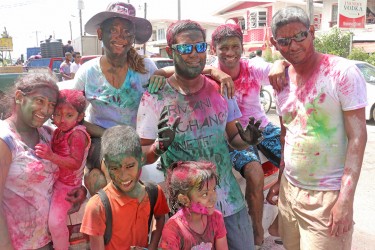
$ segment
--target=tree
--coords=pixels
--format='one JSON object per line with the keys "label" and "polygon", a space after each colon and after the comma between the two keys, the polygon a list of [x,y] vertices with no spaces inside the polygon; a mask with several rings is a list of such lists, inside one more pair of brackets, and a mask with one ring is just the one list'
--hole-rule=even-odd
{"label": "tree", "polygon": [[351,52],[348,57],[348,59],[353,60],[363,61],[367,61],[367,60],[369,57],[369,55],[365,52],[363,48],[353,48]]}
{"label": "tree", "polygon": [[349,32],[344,32],[339,29],[340,28],[334,27],[336,28],[332,28],[329,32],[322,35],[318,37],[316,37],[314,43],[316,51],[324,53],[329,54],[337,55],[343,57],[348,57],[350,51],[350,47],[351,33]]}

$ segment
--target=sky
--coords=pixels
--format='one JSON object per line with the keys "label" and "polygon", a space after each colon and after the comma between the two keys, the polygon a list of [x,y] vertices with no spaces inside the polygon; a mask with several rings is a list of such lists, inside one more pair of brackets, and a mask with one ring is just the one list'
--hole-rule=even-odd
{"label": "sky", "polygon": [[[22,53],[26,56],[26,49],[30,47],[39,47],[39,42],[45,40],[51,35],[56,39],[61,39],[65,45],[68,40],[77,38],[80,34],[80,23],[78,5],[78,0],[0,0],[0,34],[4,31],[5,26],[8,33],[13,39],[13,51],[11,55],[13,59],[19,58]],[[181,6],[181,19],[190,19],[200,21],[205,21],[222,23],[224,20],[212,16],[213,13],[222,7],[234,1],[232,0],[180,0]],[[178,0],[122,0],[125,2],[129,2],[136,8],[137,16],[144,17],[144,12],[143,8],[145,1],[147,4],[147,19],[178,19]],[[95,14],[106,9],[111,0],[82,0],[85,7],[81,10],[83,33],[85,22]]]}

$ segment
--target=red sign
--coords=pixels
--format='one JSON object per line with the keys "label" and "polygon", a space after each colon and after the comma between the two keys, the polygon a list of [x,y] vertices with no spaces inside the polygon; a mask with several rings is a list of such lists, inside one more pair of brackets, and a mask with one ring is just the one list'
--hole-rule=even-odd
{"label": "red sign", "polygon": [[358,28],[364,28],[365,26],[366,14],[367,0],[340,0],[338,1],[339,19],[339,28],[347,28],[351,29]]}

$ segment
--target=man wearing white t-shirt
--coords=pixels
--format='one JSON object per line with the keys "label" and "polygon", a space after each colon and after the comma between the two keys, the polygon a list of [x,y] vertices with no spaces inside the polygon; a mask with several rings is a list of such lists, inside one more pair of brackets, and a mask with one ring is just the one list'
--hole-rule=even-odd
{"label": "man wearing white t-shirt", "polygon": [[279,220],[279,229],[285,249],[331,249],[350,250],[353,230],[353,204],[356,186],[359,178],[367,139],[365,109],[367,104],[365,80],[357,67],[349,60],[336,56],[318,53],[314,48],[315,30],[304,10],[293,5],[276,11],[271,24],[272,34],[271,42],[291,65],[288,69],[289,84],[276,94],[276,106],[281,122],[282,160],[278,182],[270,190],[266,200],[273,204],[277,203],[271,198],[278,194]]}
{"label": "man wearing white t-shirt", "polygon": [[71,78],[73,79],[75,75],[75,74],[79,68],[80,66],[80,61],[81,57],[80,52],[74,52],[73,54],[73,58],[74,60],[72,64],[71,63],[70,68]]}

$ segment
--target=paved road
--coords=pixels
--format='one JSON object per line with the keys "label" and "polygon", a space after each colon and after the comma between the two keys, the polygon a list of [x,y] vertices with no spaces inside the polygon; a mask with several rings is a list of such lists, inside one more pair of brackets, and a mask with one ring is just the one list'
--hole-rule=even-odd
{"label": "paved road", "polygon": [[[374,190],[375,170],[375,126],[374,122],[367,122],[367,128],[368,138],[365,153],[364,160],[360,177],[357,187],[354,205],[354,219],[355,223],[353,237],[352,250],[375,250],[375,196],[373,190]],[[276,250],[285,249],[278,245],[274,244],[271,239],[267,239],[262,249],[265,250]],[[279,124],[278,118],[275,114],[275,110],[271,109],[269,113],[269,119],[275,124]]]}

